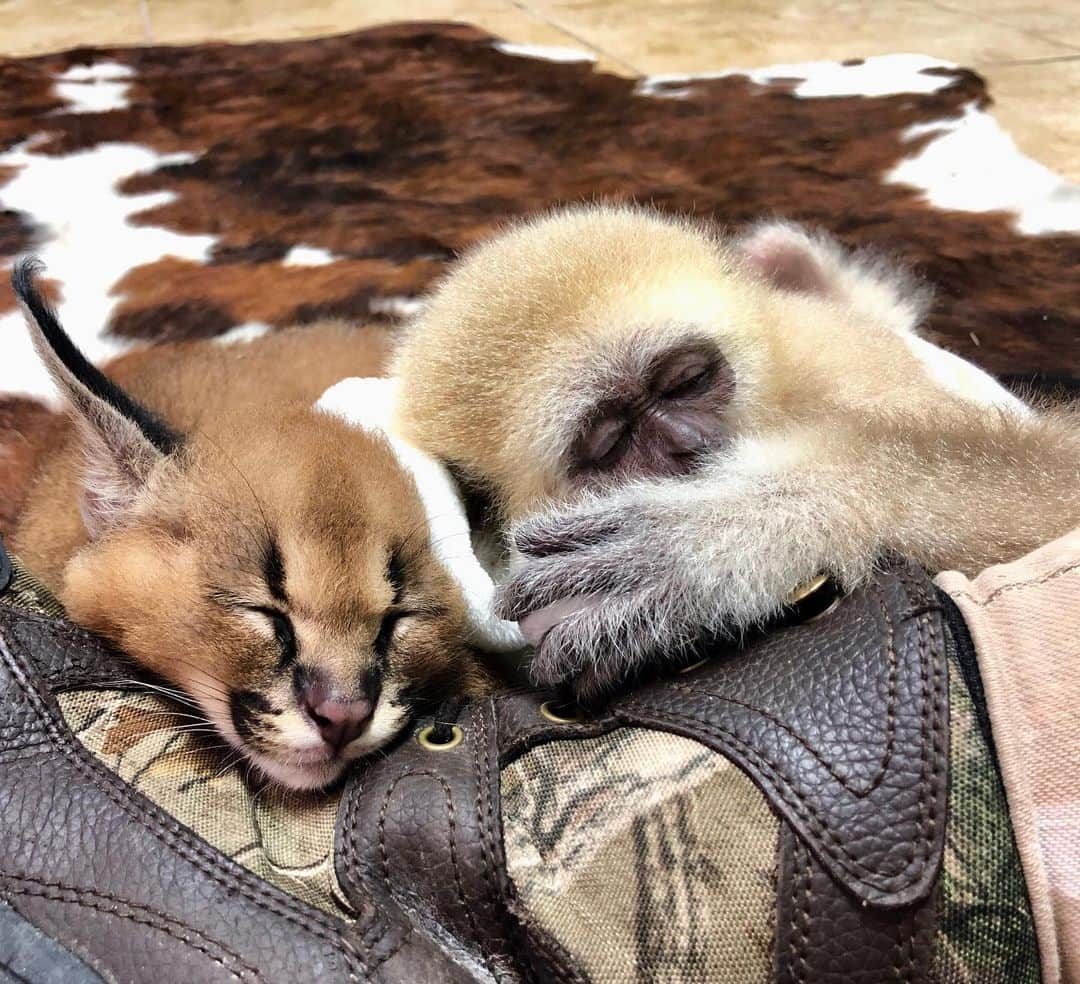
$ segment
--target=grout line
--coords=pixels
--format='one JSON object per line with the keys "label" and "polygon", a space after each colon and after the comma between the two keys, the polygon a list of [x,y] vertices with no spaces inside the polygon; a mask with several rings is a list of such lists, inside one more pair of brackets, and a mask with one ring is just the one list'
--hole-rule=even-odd
{"label": "grout line", "polygon": [[155,39],[153,30],[150,10],[148,0],[137,0],[137,5],[145,36],[146,41],[151,44],[155,43]]}
{"label": "grout line", "polygon": [[1047,56],[1019,59],[1007,59],[982,61],[978,64],[989,67],[1013,67],[1031,65],[1053,64],[1065,62],[1080,61],[1080,53],[1073,55]]}
{"label": "grout line", "polygon": [[[984,18],[989,22],[1003,27],[1007,27],[1019,33],[1057,48],[1073,52],[1080,52],[1080,47],[1067,41],[1063,41],[1045,34],[1040,31],[1028,29],[1019,25],[1011,20],[1007,20],[999,16]],[[972,10],[961,7],[957,7],[941,0],[927,0],[928,5],[944,12],[966,16],[971,16]]]}
{"label": "grout line", "polygon": [[508,0],[511,6],[557,30],[599,55],[620,66],[635,77],[643,77],[644,73],[634,66],[612,52],[597,45],[584,36],[569,28],[555,19],[537,10],[521,0]]}

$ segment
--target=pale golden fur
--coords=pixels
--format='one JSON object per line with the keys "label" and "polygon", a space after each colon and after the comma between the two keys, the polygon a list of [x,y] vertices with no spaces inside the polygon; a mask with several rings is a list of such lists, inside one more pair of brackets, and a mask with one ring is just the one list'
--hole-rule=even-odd
{"label": "pale golden fur", "polygon": [[[526,557],[502,592],[503,614],[524,619],[539,610],[554,611],[532,667],[539,682],[611,683],[656,650],[675,651],[704,628],[738,631],[773,615],[792,588],[824,569],[849,586],[858,584],[886,550],[911,554],[933,570],[955,568],[971,572],[1020,555],[1080,524],[1080,429],[1072,411],[1028,409],[975,369],[936,353],[916,336],[927,293],[883,259],[847,253],[831,240],[784,223],[764,223],[740,235],[722,236],[705,226],[634,208],[588,207],[561,212],[519,225],[465,256],[433,296],[397,354],[393,370],[402,382],[401,423],[411,439],[489,492]],[[685,479],[623,480],[614,489],[584,488],[567,464],[567,452],[584,412],[602,398],[610,363],[631,353],[639,364],[690,334],[711,337],[734,370],[734,393],[726,415],[731,440]]]}

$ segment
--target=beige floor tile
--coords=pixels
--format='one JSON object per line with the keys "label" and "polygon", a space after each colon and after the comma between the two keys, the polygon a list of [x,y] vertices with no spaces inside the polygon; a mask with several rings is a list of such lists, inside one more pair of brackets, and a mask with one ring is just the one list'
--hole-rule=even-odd
{"label": "beige floor tile", "polygon": [[[351,0],[325,0],[301,5],[292,0],[146,0],[152,36],[157,43],[189,43],[213,39],[237,42],[286,39],[340,33],[395,21],[427,20],[467,22],[518,44],[581,48],[599,55],[571,35],[552,26],[544,18],[527,13],[506,0],[370,0],[361,4]],[[612,67],[600,56],[601,67]]]}
{"label": "beige floor tile", "polygon": [[978,19],[992,21],[1080,50],[1080,0],[979,0],[978,4],[965,5],[957,0],[928,0],[937,6],[967,13],[977,10]]}
{"label": "beige floor tile", "polygon": [[139,0],[10,0],[0,0],[0,55],[25,56],[85,45],[113,45],[146,43],[147,36],[140,13]]}
{"label": "beige floor tile", "polygon": [[751,67],[780,62],[847,58],[892,52],[915,51],[963,63],[1046,57],[1072,53],[1068,45],[1026,33],[1016,27],[919,0],[896,0],[886,3],[863,0],[817,0],[797,3],[790,0],[754,0],[736,5],[705,0],[525,0],[528,7],[565,29],[610,52],[642,73],[699,72],[738,66]]}
{"label": "beige floor tile", "polygon": [[155,41],[163,43],[187,43],[213,39],[230,40],[272,40],[343,32],[388,21],[413,19],[412,9],[416,9],[416,19],[442,20],[453,19],[454,10],[476,14],[503,3],[456,3],[452,0],[431,0],[422,4],[386,0],[358,3],[353,0],[317,0],[305,3],[294,0],[146,0]]}
{"label": "beige floor tile", "polygon": [[1080,94],[1080,59],[1051,63],[988,66],[982,70],[987,77],[995,103],[992,111],[1024,152],[1073,182],[1080,183],[1080,116],[1075,108]]}

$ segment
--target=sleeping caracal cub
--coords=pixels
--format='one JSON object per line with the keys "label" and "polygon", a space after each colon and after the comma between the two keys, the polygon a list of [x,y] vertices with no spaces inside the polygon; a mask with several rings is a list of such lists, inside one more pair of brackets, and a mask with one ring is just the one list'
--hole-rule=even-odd
{"label": "sleeping caracal cub", "polygon": [[245,344],[181,343],[128,354],[109,366],[109,378],[87,363],[63,331],[34,285],[32,264],[24,262],[13,277],[39,352],[67,401],[70,419],[65,439],[46,452],[12,544],[24,563],[57,594],[74,620],[106,637],[135,661],[186,691],[225,739],[271,779],[294,788],[319,788],[337,779],[349,761],[378,749],[399,733],[417,700],[484,691],[487,677],[463,640],[464,607],[458,589],[432,554],[426,515],[414,485],[387,443],[312,407],[323,391],[345,375],[377,376],[387,353],[384,335],[330,324],[272,334]]}

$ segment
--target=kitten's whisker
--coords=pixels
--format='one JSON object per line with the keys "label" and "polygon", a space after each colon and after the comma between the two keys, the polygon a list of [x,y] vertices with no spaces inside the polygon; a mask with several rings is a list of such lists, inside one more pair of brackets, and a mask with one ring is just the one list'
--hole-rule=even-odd
{"label": "kitten's whisker", "polygon": [[190,720],[195,721],[207,722],[206,716],[201,714],[191,714],[176,710],[160,710],[146,709],[141,711],[142,714],[153,717],[165,717]]}
{"label": "kitten's whisker", "polygon": [[[245,758],[245,752],[234,750],[234,757],[231,759],[226,758],[225,762],[222,766],[210,779],[213,780],[219,778]],[[224,747],[232,748],[232,746],[226,746]]]}
{"label": "kitten's whisker", "polygon": [[185,692],[135,679],[121,679],[105,682],[104,686],[132,686],[148,693],[160,694],[172,700],[195,708],[199,707],[197,701]]}
{"label": "kitten's whisker", "polygon": [[216,446],[225,459],[236,472],[247,487],[260,514],[266,536],[271,543],[274,539],[272,530],[269,523],[262,503],[255,491],[254,487],[232,457],[222,448],[220,444],[208,435],[206,435],[207,439]]}

